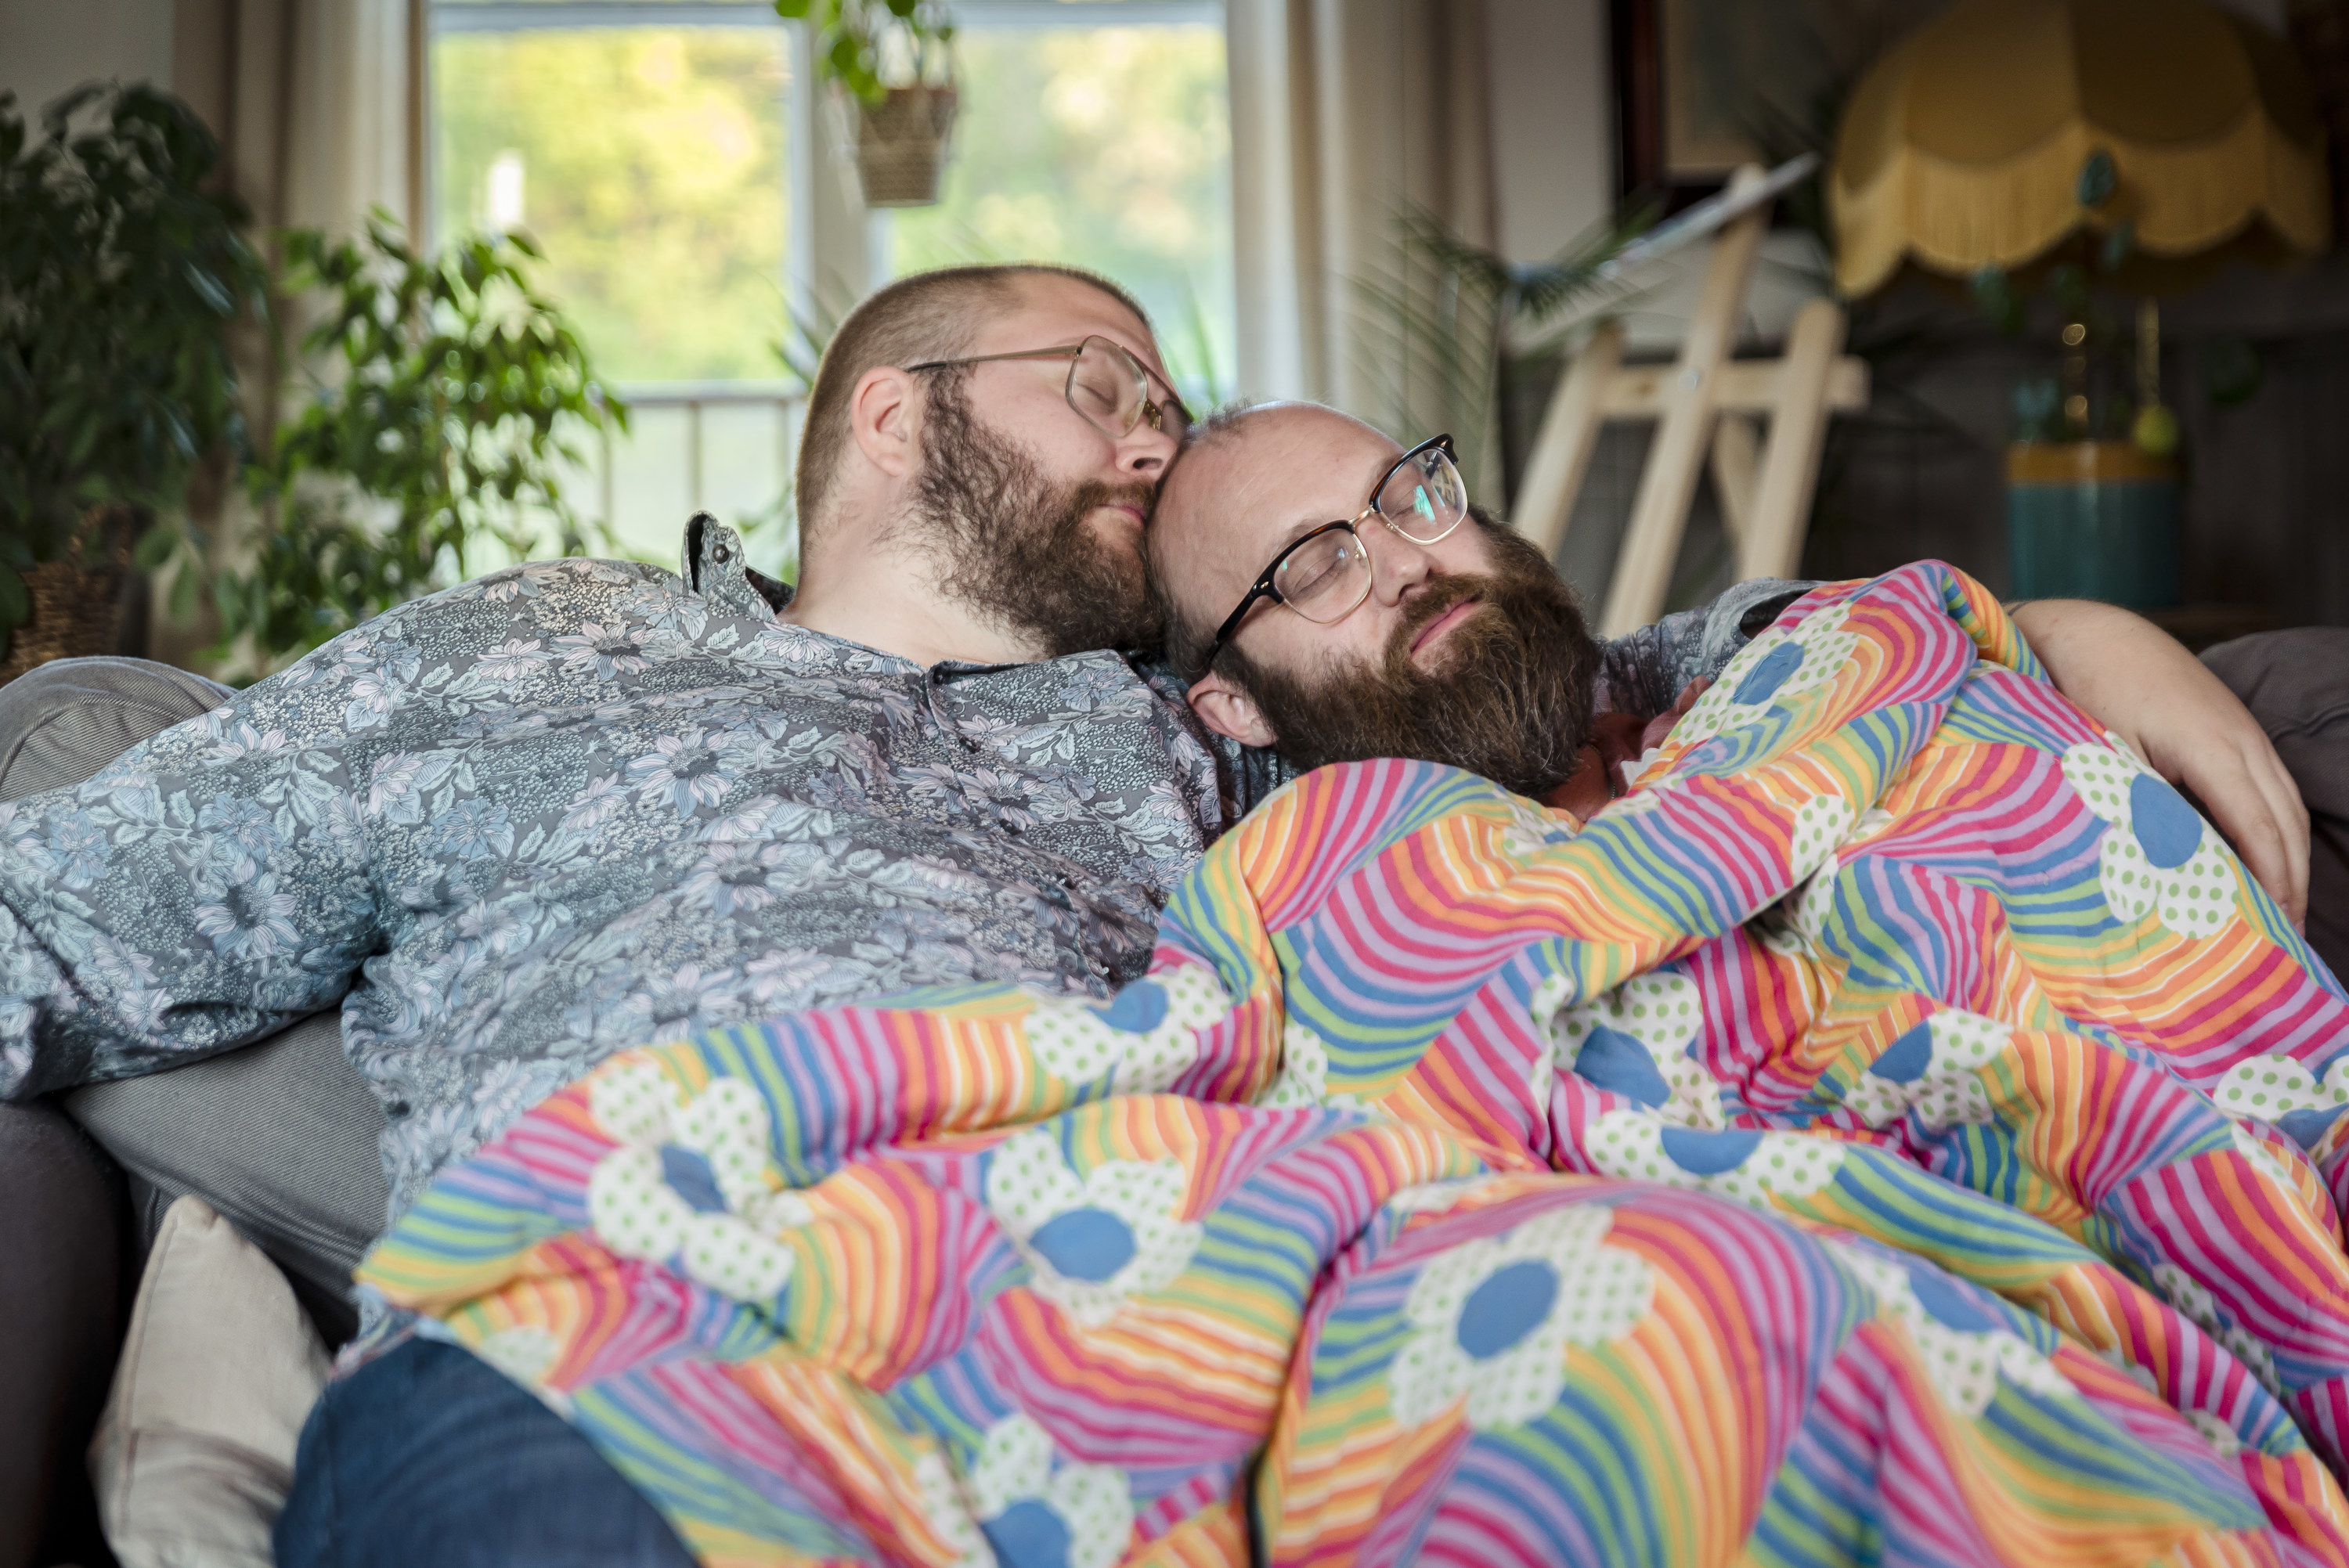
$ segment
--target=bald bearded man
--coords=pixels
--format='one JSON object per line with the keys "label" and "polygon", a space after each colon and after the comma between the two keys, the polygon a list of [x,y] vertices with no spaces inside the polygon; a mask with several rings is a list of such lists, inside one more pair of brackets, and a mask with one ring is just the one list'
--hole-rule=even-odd
{"label": "bald bearded man", "polygon": [[[1163,486],[1148,537],[1172,666],[1191,680],[1189,702],[1208,728],[1247,746],[1275,748],[1294,767],[1396,755],[1466,767],[1516,791],[1588,816],[1621,788],[1620,764],[1659,740],[1701,687],[1627,712],[1608,687],[1600,650],[1588,632],[1571,592],[1529,543],[1468,501],[1444,437],[1406,449],[1372,426],[1316,404],[1282,403],[1222,411],[1199,424]],[[2221,682],[2169,636],[2127,611],[2074,600],[2016,605],[2013,616],[2057,686],[2172,781],[2193,791],[2294,923],[2305,920],[2310,821],[2293,780],[2259,722]]]}

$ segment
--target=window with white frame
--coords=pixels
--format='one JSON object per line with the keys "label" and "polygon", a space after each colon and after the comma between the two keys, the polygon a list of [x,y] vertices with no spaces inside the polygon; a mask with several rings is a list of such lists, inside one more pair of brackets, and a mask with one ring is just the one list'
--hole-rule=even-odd
{"label": "window with white frame", "polygon": [[603,517],[628,552],[669,562],[685,516],[699,506],[764,534],[769,553],[781,547],[799,398],[778,348],[792,319],[829,320],[869,284],[924,267],[969,260],[1047,259],[1101,270],[1133,289],[1151,310],[1176,377],[1204,403],[1230,387],[1235,356],[1229,131],[1222,7],[1216,0],[966,0],[956,7],[961,109],[937,206],[854,216],[854,170],[827,152],[837,138],[811,84],[805,39],[763,0],[430,0],[430,239],[483,228],[527,233],[545,256],[536,272],[633,407],[632,431],[607,443],[572,482],[584,511]]}
{"label": "window with white frame", "polygon": [[955,153],[934,207],[897,210],[876,217],[875,258],[886,276],[967,260],[1047,259],[1085,267],[1125,284],[1150,310],[1167,361],[1187,399],[1204,407],[1229,394],[1236,368],[1230,127],[1223,9],[1220,5],[979,0],[957,7],[960,104]]}

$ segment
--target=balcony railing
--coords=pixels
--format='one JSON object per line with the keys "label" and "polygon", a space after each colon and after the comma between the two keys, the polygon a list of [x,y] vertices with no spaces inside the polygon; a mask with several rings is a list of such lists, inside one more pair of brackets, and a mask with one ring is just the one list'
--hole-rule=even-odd
{"label": "balcony railing", "polygon": [[797,383],[781,380],[640,383],[615,388],[628,406],[631,429],[625,435],[607,426],[601,434],[592,486],[579,489],[595,496],[597,513],[630,552],[666,563],[673,561],[683,524],[696,511],[708,510],[732,525],[772,516],[790,488],[804,399]]}

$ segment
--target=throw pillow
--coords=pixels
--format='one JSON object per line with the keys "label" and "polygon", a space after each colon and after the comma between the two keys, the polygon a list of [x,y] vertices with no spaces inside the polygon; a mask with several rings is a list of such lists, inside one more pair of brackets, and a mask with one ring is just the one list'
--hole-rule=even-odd
{"label": "throw pillow", "polygon": [[199,1197],[186,1196],[172,1204],[153,1243],[109,1402],[91,1449],[90,1464],[104,1534],[124,1568],[270,1568],[272,1527],[291,1484],[297,1437],[327,1377],[327,1351],[277,1268]]}

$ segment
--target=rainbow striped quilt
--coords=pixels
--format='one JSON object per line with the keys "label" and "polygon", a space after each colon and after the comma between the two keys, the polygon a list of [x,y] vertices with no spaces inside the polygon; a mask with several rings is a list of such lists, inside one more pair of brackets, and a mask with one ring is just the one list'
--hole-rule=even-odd
{"label": "rainbow striped quilt", "polygon": [[1990,594],[1930,562],[1812,593],[1741,654],[1626,797],[1580,826],[1454,769],[1394,761],[1326,769],[1300,779],[1218,843],[1168,908],[1152,975],[1105,1003],[975,986],[790,1016],[616,1057],[441,1178],[363,1266],[361,1284],[533,1388],[657,1504],[704,1563],[2349,1563],[2349,1270],[2339,1219],[2349,1173],[2349,1001],[2199,815],[2053,690]]}

